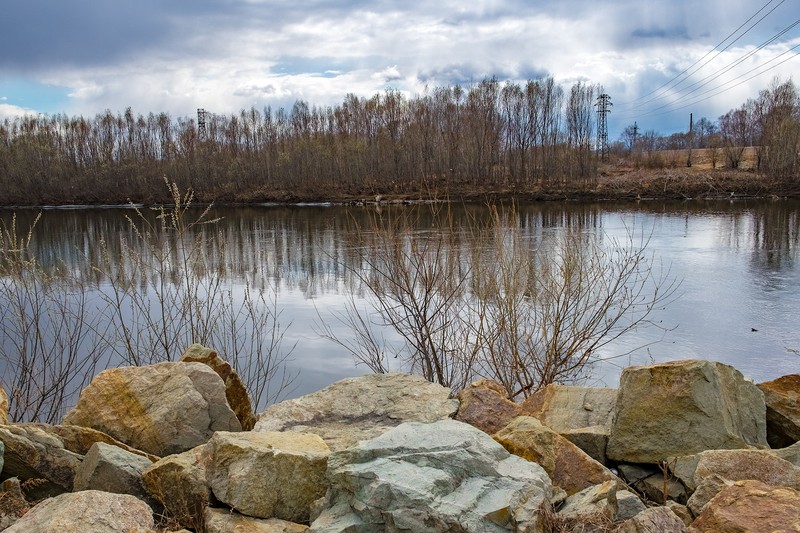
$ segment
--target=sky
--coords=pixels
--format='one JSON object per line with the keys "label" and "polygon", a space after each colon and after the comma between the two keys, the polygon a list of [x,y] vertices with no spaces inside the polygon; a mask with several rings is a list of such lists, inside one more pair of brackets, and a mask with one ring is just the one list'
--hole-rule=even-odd
{"label": "sky", "polygon": [[391,88],[416,97],[432,87],[460,84],[465,87],[489,77],[518,82],[551,76],[566,89],[578,81],[601,85],[614,104],[608,117],[609,140],[614,141],[628,124],[666,135],[688,129],[689,114],[714,120],[767,87],[776,76],[784,82],[800,69],[800,0],[458,0],[308,0],[3,0],[0,12],[0,119],[35,113],[94,116],[107,110],[117,113],[131,107],[135,114],[166,112],[175,117],[193,117],[200,106],[213,113],[228,114],[255,107],[289,108],[297,99],[324,106],[340,103],[348,92],[367,98]]}

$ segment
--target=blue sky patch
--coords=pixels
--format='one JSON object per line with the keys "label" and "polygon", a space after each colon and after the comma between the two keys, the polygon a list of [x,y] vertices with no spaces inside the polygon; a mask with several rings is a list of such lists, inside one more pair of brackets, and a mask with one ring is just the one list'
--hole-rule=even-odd
{"label": "blue sky patch", "polygon": [[69,102],[70,88],[28,81],[14,80],[10,81],[0,81],[0,97],[4,103],[45,113],[57,113],[62,112]]}

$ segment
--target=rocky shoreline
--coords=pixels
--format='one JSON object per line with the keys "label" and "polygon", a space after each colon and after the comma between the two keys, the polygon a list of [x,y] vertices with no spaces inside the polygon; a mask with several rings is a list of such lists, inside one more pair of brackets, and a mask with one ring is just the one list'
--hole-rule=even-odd
{"label": "rocky shoreline", "polygon": [[0,395],[0,446],[3,483],[0,489],[0,530],[11,532],[152,532],[156,531],[243,532],[657,532],[800,531],[800,374],[755,385],[730,365],[692,360],[624,369],[618,389],[549,385],[520,404],[504,399],[500,385],[484,380],[471,384],[454,399],[451,391],[412,375],[393,373],[345,379],[315,393],[276,404],[255,417],[241,379],[214,351],[194,344],[179,362],[107,370],[98,374],[60,425],[8,423],[5,394]]}

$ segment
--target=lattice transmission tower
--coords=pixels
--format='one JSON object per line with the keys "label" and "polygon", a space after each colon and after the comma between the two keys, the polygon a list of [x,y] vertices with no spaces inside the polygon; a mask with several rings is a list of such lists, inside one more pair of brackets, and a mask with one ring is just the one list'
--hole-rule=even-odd
{"label": "lattice transmission tower", "polygon": [[207,115],[207,111],[203,108],[197,108],[197,126],[198,138],[205,139],[207,134],[206,125]]}
{"label": "lattice transmission tower", "polygon": [[614,105],[610,100],[610,95],[603,93],[598,96],[596,105],[597,109],[598,119],[597,150],[600,154],[602,160],[607,160],[609,151],[608,142],[607,114],[611,112],[610,107]]}

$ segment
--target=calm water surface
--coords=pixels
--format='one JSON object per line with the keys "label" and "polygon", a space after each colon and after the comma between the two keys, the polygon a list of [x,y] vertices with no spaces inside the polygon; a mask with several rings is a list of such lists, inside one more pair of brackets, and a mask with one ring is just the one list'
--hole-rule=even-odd
{"label": "calm water surface", "polygon": [[[592,385],[617,386],[621,366],[688,358],[710,359],[731,364],[758,383],[800,370],[800,202],[726,202],[557,204],[551,203],[519,206],[519,230],[536,238],[559,233],[574,225],[608,243],[613,238],[624,239],[628,231],[649,236],[648,250],[657,265],[668,268],[672,277],[682,282],[675,299],[654,317],[665,329],[650,328],[639,330],[606,347],[599,356],[607,360],[595,366],[586,382]],[[233,263],[226,275],[237,285],[274,287],[283,324],[291,323],[285,331],[286,345],[296,344],[290,365],[299,375],[291,397],[314,391],[343,377],[369,372],[365,367],[356,367],[349,353],[315,333],[318,323],[343,309],[346,291],[354,286],[351,268],[358,268],[358,254],[353,253],[352,222],[365,220],[374,207],[306,206],[215,208],[212,215],[222,217],[216,226],[225,239]],[[97,243],[102,237],[112,244],[132,235],[124,216],[128,209],[48,209],[37,226],[34,242],[35,252],[44,264],[64,263],[90,278],[89,262],[97,259]],[[20,209],[17,224],[24,228],[36,212]],[[421,216],[419,231],[431,231],[430,222]],[[466,208],[472,216],[486,212],[483,207]],[[11,213],[5,210],[0,217],[9,220]],[[458,208],[455,216],[464,216],[464,208]],[[411,209],[403,206],[382,209]]]}

